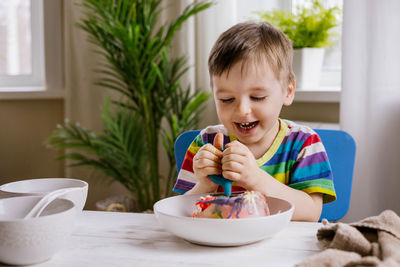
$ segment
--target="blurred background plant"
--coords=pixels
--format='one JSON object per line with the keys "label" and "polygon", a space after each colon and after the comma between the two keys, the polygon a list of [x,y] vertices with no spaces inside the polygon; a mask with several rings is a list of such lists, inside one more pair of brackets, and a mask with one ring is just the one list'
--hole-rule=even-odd
{"label": "blurred background plant", "polygon": [[306,5],[297,6],[296,11],[294,12],[285,9],[266,11],[255,11],[259,21],[266,21],[279,28],[292,40],[293,48],[296,49],[314,47],[329,47],[335,43],[331,39],[338,34],[334,30],[340,23],[340,19],[341,9],[336,6],[328,8],[323,5],[319,0],[311,0],[308,6]]}
{"label": "blurred background plant", "polygon": [[[170,54],[170,45],[175,34],[186,20],[197,13],[210,7],[213,3],[201,1],[188,5],[174,21],[158,26],[162,0],[84,0],[79,5],[84,9],[84,16],[77,25],[89,34],[89,41],[94,43],[99,49],[95,51],[103,56],[105,63],[96,70],[103,75],[97,84],[118,93],[109,94],[105,99],[101,114],[104,127],[104,131],[95,131],[84,128],[77,122],[66,121],[64,125],[59,125],[47,141],[49,147],[66,151],[59,159],[71,160],[70,167],[87,166],[101,171],[111,179],[120,182],[130,191],[142,210],[149,210],[157,200],[170,195],[176,171],[173,148],[176,139],[182,132],[196,128],[201,113],[210,94],[191,89],[191,85],[183,86],[180,81],[188,69],[185,57],[172,58]],[[160,175],[159,164],[160,152],[158,144],[163,144],[169,160],[169,170],[166,178]],[[164,121],[167,126],[162,128]]]}

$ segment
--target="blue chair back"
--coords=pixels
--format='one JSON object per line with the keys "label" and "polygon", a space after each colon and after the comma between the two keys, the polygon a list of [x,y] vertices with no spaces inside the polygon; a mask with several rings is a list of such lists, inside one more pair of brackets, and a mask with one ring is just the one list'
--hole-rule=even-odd
{"label": "blue chair back", "polygon": [[[326,149],[331,166],[334,178],[334,184],[337,196],[337,200],[328,204],[324,204],[320,219],[325,218],[330,221],[335,221],[340,219],[345,216],[349,208],[351,195],[356,147],[354,139],[346,132],[339,130],[315,129],[315,130],[320,137]],[[181,167],[187,150],[190,144],[199,133],[199,130],[192,130],[181,134],[177,139],[174,148],[178,174]]]}
{"label": "blue chair back", "polygon": [[351,194],[356,150],[356,144],[351,135],[344,131],[338,130],[314,129],[320,137],[325,147],[332,169],[337,200],[330,203],[324,204],[321,215],[320,220],[324,218],[330,221],[335,221],[340,219],[346,215],[350,205]]}
{"label": "blue chair back", "polygon": [[193,130],[182,133],[180,136],[179,135],[175,142],[174,149],[176,163],[177,169],[177,173],[179,173],[187,150],[188,148],[195,138],[200,132],[200,130]]}

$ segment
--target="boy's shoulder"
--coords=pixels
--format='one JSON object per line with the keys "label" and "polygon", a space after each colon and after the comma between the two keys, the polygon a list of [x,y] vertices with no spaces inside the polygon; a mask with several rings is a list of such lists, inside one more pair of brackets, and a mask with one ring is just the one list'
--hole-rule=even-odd
{"label": "boy's shoulder", "polygon": [[224,135],[228,135],[228,131],[226,127],[222,124],[217,124],[219,125],[212,125],[208,126],[205,128],[201,130],[200,135],[210,134],[223,133]]}
{"label": "boy's shoulder", "polygon": [[299,123],[284,119],[281,119],[283,123],[285,123],[287,126],[287,131],[286,135],[296,134],[315,135],[316,133],[312,128],[303,124]]}
{"label": "boy's shoulder", "polygon": [[304,144],[304,146],[316,145],[321,143],[321,140],[318,134],[310,127],[300,123],[295,122],[288,120],[282,120],[283,123],[287,125],[287,128],[284,140],[293,142],[296,141],[300,143]]}
{"label": "boy's shoulder", "polygon": [[282,143],[283,146],[295,146],[291,148],[295,148],[299,152],[304,149],[306,149],[312,154],[316,152],[321,152],[325,150],[325,149],[319,136],[312,128],[303,124],[287,120],[282,120],[282,123],[286,124],[287,129],[286,132],[285,137]]}
{"label": "boy's shoulder", "polygon": [[206,144],[207,143],[213,143],[214,138],[217,133],[222,133],[224,136],[224,143],[230,142],[229,141],[229,134],[228,129],[222,124],[218,124],[220,125],[214,125],[208,126],[200,131],[200,135],[202,142],[202,143]]}

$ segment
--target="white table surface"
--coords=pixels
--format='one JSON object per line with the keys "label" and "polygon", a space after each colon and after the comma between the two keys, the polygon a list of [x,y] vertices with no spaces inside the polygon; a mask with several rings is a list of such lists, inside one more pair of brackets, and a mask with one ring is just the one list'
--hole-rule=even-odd
{"label": "white table surface", "polygon": [[316,233],[321,223],[290,222],[289,226],[270,239],[247,245],[236,247],[209,247],[192,244],[173,235],[163,229],[153,214],[127,213],[84,211],[78,218],[75,229],[66,246],[48,261],[40,264],[34,265],[35,267],[80,266],[96,267],[101,266],[229,266],[292,266],[300,262],[307,257],[319,252],[321,249],[318,245]]}

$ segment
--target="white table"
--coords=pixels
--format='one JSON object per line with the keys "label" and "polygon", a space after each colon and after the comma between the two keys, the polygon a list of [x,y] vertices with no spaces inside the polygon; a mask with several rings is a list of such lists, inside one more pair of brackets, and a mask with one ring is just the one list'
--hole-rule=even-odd
{"label": "white table", "polygon": [[81,266],[95,267],[104,266],[216,266],[291,266],[302,261],[303,259],[320,251],[316,237],[316,233],[321,224],[317,223],[291,222],[288,227],[271,238],[260,242],[238,247],[211,247],[195,245],[179,238],[164,230],[153,214],[125,213],[84,211],[77,221],[76,229],[70,238],[66,247],[55,255],[52,259],[34,267]]}

